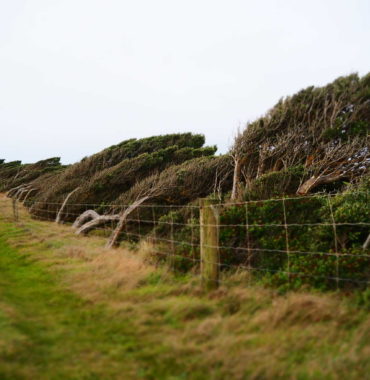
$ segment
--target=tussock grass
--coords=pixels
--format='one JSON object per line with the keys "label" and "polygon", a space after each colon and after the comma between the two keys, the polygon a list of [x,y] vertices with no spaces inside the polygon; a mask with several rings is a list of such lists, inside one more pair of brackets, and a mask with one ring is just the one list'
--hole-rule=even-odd
{"label": "tussock grass", "polygon": [[271,304],[272,307],[258,315],[253,321],[258,325],[266,325],[266,328],[273,329],[278,327],[289,326],[296,324],[305,325],[333,320],[341,323],[341,317],[345,321],[346,313],[341,309],[339,300],[332,297],[323,297],[322,295],[304,294],[297,293],[299,294],[289,294],[283,301],[279,298]]}
{"label": "tussock grass", "polygon": [[121,248],[114,250],[104,250],[105,239],[98,237],[76,237],[70,227],[32,220],[22,209],[18,225],[11,221],[10,208],[1,208],[8,200],[0,197],[0,378],[9,379],[91,378],[106,379],[340,379],[366,379],[370,370],[370,318],[365,308],[356,307],[355,298],[332,293],[292,292],[282,295],[271,289],[248,285],[249,280],[245,272],[224,276],[224,285],[214,292],[203,294],[197,276],[172,274],[165,266],[155,267],[147,259],[152,249],[150,243],[143,243],[138,251]]}

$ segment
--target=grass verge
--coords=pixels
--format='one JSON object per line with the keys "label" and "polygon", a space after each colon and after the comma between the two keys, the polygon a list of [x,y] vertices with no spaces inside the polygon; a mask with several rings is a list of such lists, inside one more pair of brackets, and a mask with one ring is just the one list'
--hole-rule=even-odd
{"label": "grass verge", "polygon": [[234,286],[224,287],[209,294],[202,294],[196,278],[172,275],[163,268],[156,268],[148,264],[140,252],[130,252],[123,249],[104,250],[104,240],[98,237],[84,238],[75,236],[67,226],[31,220],[25,211],[21,210],[19,223],[12,223],[8,199],[0,198],[0,379],[275,379],[342,379],[367,379],[370,372],[370,319],[365,308],[356,306],[355,298],[326,293],[296,292],[280,295],[271,290],[255,286],[245,287],[243,279],[244,273],[226,279]]}

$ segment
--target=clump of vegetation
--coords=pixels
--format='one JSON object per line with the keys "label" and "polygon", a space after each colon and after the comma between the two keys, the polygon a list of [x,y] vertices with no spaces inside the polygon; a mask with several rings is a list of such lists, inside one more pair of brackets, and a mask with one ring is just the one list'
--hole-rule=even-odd
{"label": "clump of vegetation", "polygon": [[246,188],[243,197],[246,200],[260,200],[269,199],[286,195],[294,194],[302,181],[304,177],[304,167],[301,165],[290,167],[289,168],[263,174],[258,178],[251,182],[249,187]]}
{"label": "clump of vegetation", "polygon": [[117,200],[118,204],[127,204],[131,202],[146,190],[152,186],[158,187],[159,191],[149,199],[152,204],[167,205],[185,205],[190,202],[201,197],[205,197],[214,192],[221,194],[231,188],[232,174],[231,158],[225,155],[216,157],[210,156],[195,158],[178,165],[171,165],[159,174],[155,174],[137,183],[126,192],[122,193]]}
{"label": "clump of vegetation", "polygon": [[36,172],[35,164],[28,167],[28,173],[32,173],[33,177],[17,176],[20,163],[13,163],[11,169],[6,178],[0,174],[2,184],[10,177],[15,188],[19,181],[23,186],[24,194],[32,189],[25,203],[30,209],[31,213],[38,217],[51,219],[56,217],[60,206],[73,191],[68,202],[82,205],[70,208],[69,213],[60,216],[63,220],[71,221],[86,208],[81,204],[117,204],[116,199],[129,190],[140,181],[161,172],[167,168],[200,157],[213,156],[217,147],[204,147],[204,135],[194,135],[190,133],[184,133],[152,137],[139,140],[131,139],[110,147],[90,157],[84,158],[80,162],[58,171],[51,175],[49,171]]}
{"label": "clump of vegetation", "polygon": [[[98,172],[83,183],[78,183],[74,180],[74,186],[78,187],[78,191],[73,194],[73,205],[69,208],[72,218],[85,210],[85,204],[100,205],[126,205],[132,202],[137,198],[124,199],[124,193],[129,192],[133,195],[139,184],[148,177],[156,181],[156,177],[160,174],[152,174],[163,172],[166,168],[192,159],[195,157],[208,156],[213,155],[215,151],[215,147],[197,148],[182,148],[180,149],[176,146],[171,146],[152,153],[143,153],[136,157],[130,159],[126,159],[111,167]],[[58,210],[58,204],[51,208],[48,202],[50,198],[58,200],[60,204],[67,195],[63,193],[58,197],[49,190],[45,197],[40,199],[38,206],[38,211],[35,210],[35,215],[42,215],[45,209],[56,214]],[[143,193],[147,193],[152,186],[161,186],[155,182],[155,183],[144,182],[148,187],[142,189]],[[68,220],[68,216],[64,220]]]}
{"label": "clump of vegetation", "polygon": [[31,182],[48,173],[55,173],[60,172],[66,168],[60,162],[60,156],[39,161],[33,164],[22,164],[21,161],[14,161],[6,163],[4,162],[0,164],[0,191],[7,191],[19,187],[29,185]]}
{"label": "clump of vegetation", "polygon": [[[357,187],[350,187],[342,193],[335,196],[327,195],[319,195],[311,197],[297,197],[226,204],[219,206],[220,214],[220,264],[223,272],[231,272],[247,268],[253,279],[279,287],[299,287],[305,284],[322,289],[351,289],[365,287],[370,280],[370,247],[362,247],[368,236],[368,217],[370,210],[368,177]],[[147,234],[147,239],[159,247],[151,252],[151,257],[160,262],[166,262],[170,256],[172,267],[178,271],[187,271],[199,267],[200,257],[200,243],[199,208],[192,204],[185,208],[172,208],[170,212],[161,216],[154,230],[149,227],[141,230],[142,235]],[[133,224],[130,231],[136,231]]]}
{"label": "clump of vegetation", "polygon": [[306,284],[325,289],[365,287],[370,278],[369,264],[370,250],[362,247],[369,233],[367,223],[370,212],[369,191],[368,182],[364,181],[360,186],[346,191],[334,197],[328,196],[321,196],[302,198],[291,198],[247,203],[226,208],[221,216],[220,245],[230,247],[221,249],[222,264],[246,267],[253,271],[255,277],[277,285],[299,286]]}
{"label": "clump of vegetation", "polygon": [[309,87],[292,96],[280,100],[266,115],[247,125],[244,131],[238,135],[231,152],[235,162],[234,183],[232,197],[235,199],[241,196],[240,188],[253,186],[253,182],[267,173],[289,170],[294,167],[304,166],[302,181],[297,188],[292,189],[292,193],[305,194],[315,191],[320,186],[340,181],[348,181],[353,182],[367,172],[369,165],[369,143],[368,139],[370,127],[370,73],[360,79],[355,73],[346,77],[341,77],[323,88]]}

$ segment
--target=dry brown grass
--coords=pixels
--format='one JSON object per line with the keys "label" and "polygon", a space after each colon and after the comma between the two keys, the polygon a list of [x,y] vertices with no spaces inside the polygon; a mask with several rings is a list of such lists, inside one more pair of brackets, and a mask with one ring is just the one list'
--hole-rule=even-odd
{"label": "dry brown grass", "polygon": [[[105,250],[92,258],[90,257],[81,267],[78,273],[73,274],[70,280],[72,289],[73,289],[83,296],[95,301],[110,298],[112,293],[116,291],[131,290],[135,288],[151,274],[155,269],[142,262],[139,258],[135,257],[130,253],[119,251]],[[86,257],[86,253],[82,254]]]}
{"label": "dry brown grass", "polygon": [[315,323],[329,321],[334,319],[340,321],[340,317],[344,317],[343,312],[340,307],[340,301],[332,297],[322,297],[322,295],[305,294],[300,293],[296,294],[292,293],[285,298],[278,297],[273,303],[271,308],[257,315],[253,322],[257,325],[263,325],[267,328],[273,329],[280,326],[291,326],[297,324],[305,325]]}

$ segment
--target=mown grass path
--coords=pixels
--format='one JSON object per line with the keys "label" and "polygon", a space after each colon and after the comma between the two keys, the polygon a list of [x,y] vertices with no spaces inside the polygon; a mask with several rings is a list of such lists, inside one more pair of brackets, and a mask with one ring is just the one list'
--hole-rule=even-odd
{"label": "mown grass path", "polygon": [[123,379],[138,378],[140,370],[133,359],[133,353],[141,349],[128,320],[111,318],[103,308],[96,305],[92,305],[60,286],[52,276],[38,261],[32,260],[30,256],[21,254],[7,244],[3,236],[17,234],[17,230],[1,223],[0,231],[0,379],[89,379],[119,377]]}

